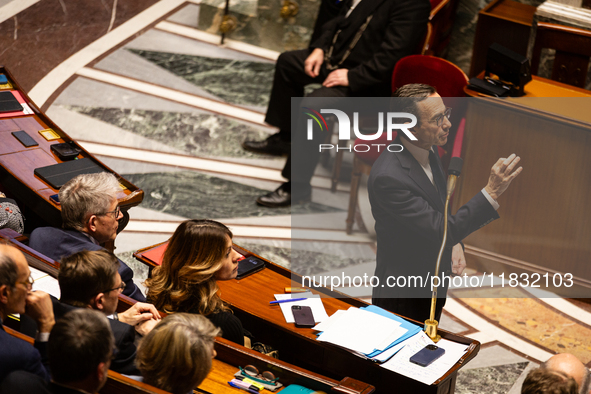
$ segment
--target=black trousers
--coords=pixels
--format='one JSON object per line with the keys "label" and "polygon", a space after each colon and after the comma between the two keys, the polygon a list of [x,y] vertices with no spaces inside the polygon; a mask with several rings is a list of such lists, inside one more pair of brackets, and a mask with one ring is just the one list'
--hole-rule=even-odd
{"label": "black trousers", "polygon": [[[430,318],[431,298],[373,298],[372,301],[373,304],[389,311],[415,320],[421,323]],[[440,321],[442,310],[445,304],[446,298],[438,298],[437,301],[435,313],[435,320]]]}
{"label": "black trousers", "polygon": [[[292,194],[305,194],[310,192],[310,182],[319,159],[318,145],[324,140],[324,134],[315,132],[313,140],[308,141],[301,133],[292,135],[292,97],[304,97],[304,86],[311,84],[321,84],[330,73],[323,64],[317,77],[313,78],[306,74],[304,68],[304,62],[313,50],[309,49],[301,50],[285,52],[280,55],[276,63],[274,79],[268,107],[265,122],[278,128],[281,139],[285,141],[292,141],[292,152],[297,152],[298,157],[293,160],[290,154],[282,171],[282,176],[291,182]],[[315,90],[306,96],[306,98],[338,98],[351,96],[351,91],[348,87],[340,86],[331,88],[323,87]],[[295,122],[301,122],[297,128],[301,130],[305,120],[301,115]],[[307,106],[305,99],[299,104],[299,108]],[[295,170],[292,177],[292,160]],[[303,110],[297,110],[298,114],[303,114]],[[300,153],[305,153],[305,157],[301,157]]]}

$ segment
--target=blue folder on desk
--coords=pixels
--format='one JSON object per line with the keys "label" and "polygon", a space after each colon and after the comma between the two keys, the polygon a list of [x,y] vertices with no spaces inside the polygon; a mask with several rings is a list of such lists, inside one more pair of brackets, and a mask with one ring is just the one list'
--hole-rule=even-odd
{"label": "blue folder on desk", "polygon": [[417,334],[422,328],[392,313],[374,305],[368,305],[370,306],[359,308],[361,309],[378,314],[401,323],[401,327],[407,329],[406,333],[386,347],[383,351],[377,350],[365,355],[369,358],[375,357],[384,351],[388,349]]}

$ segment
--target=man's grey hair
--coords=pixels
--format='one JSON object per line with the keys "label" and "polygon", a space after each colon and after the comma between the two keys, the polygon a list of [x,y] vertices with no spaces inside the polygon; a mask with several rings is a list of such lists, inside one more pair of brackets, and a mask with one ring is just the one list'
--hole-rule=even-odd
{"label": "man's grey hair", "polygon": [[423,84],[407,84],[397,89],[392,95],[390,103],[390,112],[403,112],[410,113],[416,116],[417,120],[417,127],[421,122],[421,112],[417,104],[433,94],[437,92],[435,88],[429,85]]}
{"label": "man's grey hair", "polygon": [[61,205],[61,215],[64,228],[70,228],[81,230],[85,227],[89,215],[107,213],[117,194],[121,190],[119,183],[114,175],[106,172],[91,174],[82,174],[77,176],[65,184],[59,191],[59,197]]}
{"label": "man's grey hair", "polygon": [[14,287],[18,278],[18,271],[16,262],[6,253],[2,252],[11,246],[9,246],[1,241],[0,243],[0,286],[6,285],[10,287]]}

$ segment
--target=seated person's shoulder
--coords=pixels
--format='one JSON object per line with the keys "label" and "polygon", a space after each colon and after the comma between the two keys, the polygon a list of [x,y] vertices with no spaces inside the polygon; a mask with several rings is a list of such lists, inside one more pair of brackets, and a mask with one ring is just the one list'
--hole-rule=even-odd
{"label": "seated person's shoulder", "polygon": [[0,386],[0,394],[24,394],[37,393],[41,394],[50,393],[46,383],[41,377],[29,372],[19,370],[11,373],[3,380]]}
{"label": "seated person's shoulder", "polygon": [[240,320],[231,312],[227,311],[221,311],[214,313],[207,316],[211,322],[222,330],[222,337],[238,344],[243,345],[244,343],[244,332],[243,327]]}

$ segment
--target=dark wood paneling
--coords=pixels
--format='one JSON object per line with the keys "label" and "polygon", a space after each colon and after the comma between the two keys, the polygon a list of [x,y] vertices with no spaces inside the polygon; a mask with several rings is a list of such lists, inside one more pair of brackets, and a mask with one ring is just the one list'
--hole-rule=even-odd
{"label": "dark wood paneling", "polygon": [[[475,195],[486,184],[491,166],[500,157],[506,157],[512,153],[519,155],[524,170],[499,199],[501,220],[497,220],[474,233],[465,240],[466,244],[506,258],[521,260],[538,267],[572,274],[584,280],[591,280],[591,266],[589,260],[591,253],[591,204],[589,204],[591,172],[591,124],[572,120],[537,109],[532,109],[512,101],[489,99],[473,99],[470,103],[466,126],[464,170],[455,200],[455,209]],[[580,106],[581,111],[588,111],[588,99],[555,99],[547,98],[539,100],[556,100],[556,110],[562,106]]]}
{"label": "dark wood paneling", "polygon": [[523,56],[527,56],[527,50],[535,11],[536,7],[510,0],[495,0],[479,12],[474,41],[472,59],[470,70],[469,77],[474,77],[486,68],[486,59],[487,51],[490,45],[496,42]]}

